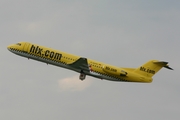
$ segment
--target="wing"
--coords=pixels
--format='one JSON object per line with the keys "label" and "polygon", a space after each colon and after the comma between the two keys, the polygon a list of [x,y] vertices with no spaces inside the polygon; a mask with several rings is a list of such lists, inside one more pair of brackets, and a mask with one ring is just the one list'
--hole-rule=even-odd
{"label": "wing", "polygon": [[88,65],[87,58],[81,58],[83,57],[80,58],[76,61],[68,65],[74,68],[80,70],[78,71],[83,71],[90,72],[89,66]]}

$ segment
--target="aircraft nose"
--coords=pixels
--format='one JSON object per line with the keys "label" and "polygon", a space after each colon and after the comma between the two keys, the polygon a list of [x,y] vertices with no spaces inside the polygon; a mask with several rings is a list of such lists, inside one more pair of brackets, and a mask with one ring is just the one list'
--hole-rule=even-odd
{"label": "aircraft nose", "polygon": [[17,46],[14,44],[10,44],[12,45],[8,45],[7,48],[10,52],[11,51],[14,50]]}
{"label": "aircraft nose", "polygon": [[8,45],[7,48],[8,50],[12,50],[11,49],[13,45]]}

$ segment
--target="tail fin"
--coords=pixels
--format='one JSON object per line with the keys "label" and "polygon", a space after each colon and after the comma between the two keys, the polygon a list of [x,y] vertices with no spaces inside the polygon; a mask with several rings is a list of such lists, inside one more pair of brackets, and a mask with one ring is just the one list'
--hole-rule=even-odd
{"label": "tail fin", "polygon": [[168,62],[153,60],[151,60],[149,61],[143,65],[138,68],[134,70],[134,72],[142,75],[147,77],[151,77],[155,75],[162,67],[166,67],[165,68],[173,70],[173,69],[168,66]]}

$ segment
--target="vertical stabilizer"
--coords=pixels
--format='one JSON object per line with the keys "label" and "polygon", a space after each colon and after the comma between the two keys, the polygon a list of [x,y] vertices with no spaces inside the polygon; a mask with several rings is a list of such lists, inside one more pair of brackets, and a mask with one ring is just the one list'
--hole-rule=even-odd
{"label": "vertical stabilizer", "polygon": [[138,68],[134,70],[134,72],[142,75],[148,77],[152,77],[153,76],[163,67],[167,68],[172,70],[173,69],[168,66],[168,62],[153,60],[151,60],[149,61]]}

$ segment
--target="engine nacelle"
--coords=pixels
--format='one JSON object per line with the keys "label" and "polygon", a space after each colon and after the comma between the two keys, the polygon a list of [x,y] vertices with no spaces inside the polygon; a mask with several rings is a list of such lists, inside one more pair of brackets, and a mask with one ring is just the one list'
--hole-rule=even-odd
{"label": "engine nacelle", "polygon": [[127,72],[122,69],[118,68],[114,68],[109,66],[103,66],[103,71],[110,74],[121,76],[126,76],[127,74]]}

